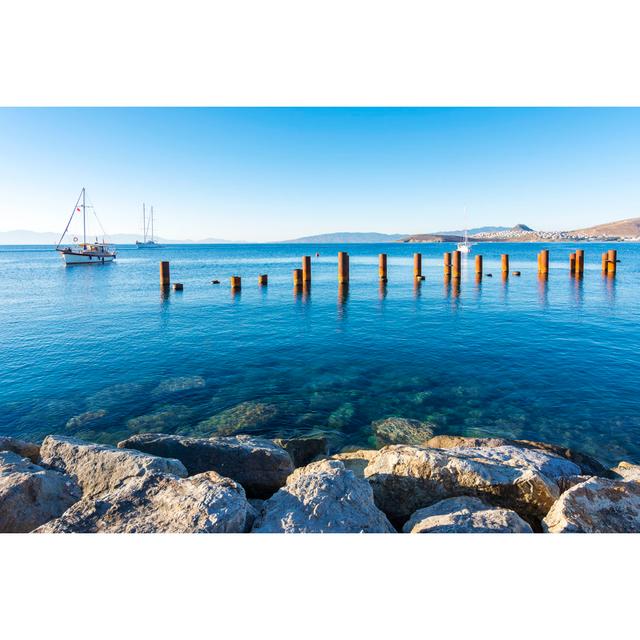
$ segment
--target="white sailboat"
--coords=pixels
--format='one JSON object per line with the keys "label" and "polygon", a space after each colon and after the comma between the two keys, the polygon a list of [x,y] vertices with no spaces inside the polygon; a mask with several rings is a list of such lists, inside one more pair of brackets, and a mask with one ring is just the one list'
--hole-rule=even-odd
{"label": "white sailboat", "polygon": [[[156,248],[161,246],[155,242],[154,235],[154,215],[153,206],[151,206],[149,220],[147,220],[146,214],[145,203],[143,203],[143,242],[136,241],[137,248]],[[149,235],[149,229],[150,231],[150,238]]]}
{"label": "white sailboat", "polygon": [[[56,247],[66,265],[103,264],[114,261],[116,257],[116,249],[109,243],[105,242],[104,233],[103,229],[103,239],[101,243],[96,236],[95,242],[87,242],[87,230],[86,211],[87,207],[94,208],[86,203],[86,189],[83,187],[74,207],[73,211]],[[82,213],[83,233],[82,243],[79,243],[77,237],[73,238],[74,245],[62,246],[63,240],[68,231],[72,221],[77,213]],[[101,228],[101,226],[94,209],[94,214]]]}
{"label": "white sailboat", "polygon": [[464,236],[464,241],[457,244],[457,250],[463,253],[467,254],[471,253],[471,247],[476,243],[469,242],[468,237],[468,233],[465,229]]}

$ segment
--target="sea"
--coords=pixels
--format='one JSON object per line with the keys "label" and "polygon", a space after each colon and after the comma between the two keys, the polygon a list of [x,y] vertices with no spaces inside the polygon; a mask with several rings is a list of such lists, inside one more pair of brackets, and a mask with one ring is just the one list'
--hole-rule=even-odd
{"label": "sea", "polygon": [[[612,465],[623,459],[640,464],[640,245],[631,243],[480,244],[463,261],[460,283],[443,279],[443,252],[454,250],[453,244],[388,244],[334,245],[267,244],[177,245],[141,249],[120,245],[115,264],[66,267],[53,248],[41,246],[2,246],[0,255],[0,434],[39,441],[51,433],[75,436],[94,442],[115,443],[135,433],[156,432],[203,436],[240,433],[280,438],[325,433],[333,450],[377,444],[373,424],[390,417],[414,419],[435,433],[532,439],[570,447]],[[312,256],[312,286],[296,291],[291,276],[305,254]],[[601,253],[610,248],[618,249],[618,273],[614,279],[601,274]],[[159,285],[159,261],[170,261],[172,281],[183,283],[184,291],[162,290]],[[350,255],[350,284],[342,288],[337,283],[337,254],[341,249]],[[586,252],[583,278],[571,277],[568,255],[579,247]],[[537,275],[537,252],[550,249],[550,272],[547,279]],[[424,282],[413,281],[413,252],[421,252]],[[379,283],[378,256],[388,254],[388,283]],[[501,278],[500,255],[510,255],[510,270],[522,275]],[[473,254],[484,255],[484,278],[476,282]],[[233,274],[242,277],[242,289],[232,292],[228,280]],[[268,274],[268,286],[258,287],[258,275]]]}

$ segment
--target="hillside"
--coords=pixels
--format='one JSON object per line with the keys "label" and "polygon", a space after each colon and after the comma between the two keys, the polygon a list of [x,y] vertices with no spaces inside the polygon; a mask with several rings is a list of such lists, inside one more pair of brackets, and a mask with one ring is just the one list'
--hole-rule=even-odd
{"label": "hillside", "polygon": [[640,217],[638,218],[632,218],[577,230],[569,232],[576,235],[593,236],[616,237],[640,237]]}
{"label": "hillside", "polygon": [[337,232],[333,233],[321,234],[282,241],[282,243],[293,244],[320,244],[343,243],[375,243],[394,242],[406,237],[406,234],[387,234],[372,232]]}
{"label": "hillside", "polygon": [[399,242],[410,243],[417,243],[450,242],[460,242],[463,240],[463,236],[453,235],[430,234],[416,234],[411,236],[405,237],[399,240]]}

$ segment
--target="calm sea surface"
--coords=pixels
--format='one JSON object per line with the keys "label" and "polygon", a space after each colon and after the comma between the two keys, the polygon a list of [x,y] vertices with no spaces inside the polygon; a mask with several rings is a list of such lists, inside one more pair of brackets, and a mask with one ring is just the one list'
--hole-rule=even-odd
{"label": "calm sea surface", "polygon": [[[0,434],[38,439],[52,432],[112,443],[132,433],[149,431],[210,435],[248,420],[253,426],[241,430],[272,436],[290,436],[321,431],[329,433],[333,448],[371,444],[371,422],[393,415],[430,422],[437,433],[528,438],[571,446],[612,464],[621,458],[640,463],[640,245],[618,244],[619,270],[615,281],[600,275],[600,256],[606,245],[584,244],[586,262],[583,280],[569,278],[568,257],[575,245],[551,244],[551,273],[546,283],[537,278],[536,256],[543,244],[491,244],[473,247],[485,257],[485,271],[494,274],[476,285],[472,257],[463,261],[463,276],[459,290],[442,282],[442,253],[453,245],[246,245],[170,246],[151,250],[120,246],[117,263],[100,267],[66,267],[49,247],[0,247]],[[301,255],[321,253],[312,259],[313,283],[309,293],[294,294],[291,270],[300,266]],[[336,279],[337,251],[345,247],[351,255],[351,282],[347,295],[340,295]],[[184,290],[162,296],[158,285],[158,261],[171,261],[172,281],[184,283]],[[425,281],[417,288],[412,281],[412,252],[422,251]],[[381,290],[377,275],[377,254],[389,254],[389,283]],[[511,269],[523,272],[503,283],[498,265],[501,252],[511,255]],[[233,296],[227,279],[234,273],[243,277],[242,292]],[[270,286],[259,289],[256,276],[268,272]]]}

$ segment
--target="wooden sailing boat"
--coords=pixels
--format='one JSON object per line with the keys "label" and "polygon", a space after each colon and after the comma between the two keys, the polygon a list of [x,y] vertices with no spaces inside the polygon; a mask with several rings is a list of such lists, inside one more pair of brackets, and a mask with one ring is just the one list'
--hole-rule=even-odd
{"label": "wooden sailing boat", "polygon": [[[101,243],[96,236],[95,242],[87,242],[87,231],[86,208],[94,208],[86,203],[86,189],[83,187],[74,207],[73,211],[56,247],[66,265],[104,264],[114,261],[116,257],[116,249],[109,243],[105,242],[104,233],[103,229],[103,238]],[[63,247],[62,243],[68,231],[72,221],[80,212],[82,214],[83,234],[82,243],[79,243],[77,237],[72,238],[75,244]],[[94,209],[94,215],[97,221],[97,216]],[[103,227],[98,220],[101,228]]]}
{"label": "wooden sailing boat", "polygon": [[[146,214],[145,203],[143,203],[143,242],[136,241],[137,248],[156,248],[161,246],[155,242],[154,235],[154,215],[153,206],[151,206],[149,220],[147,220]],[[150,231],[150,237],[149,234],[149,229]]]}

